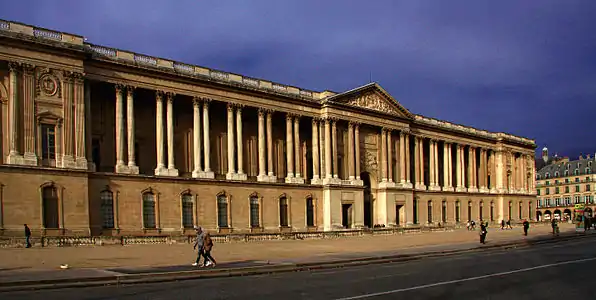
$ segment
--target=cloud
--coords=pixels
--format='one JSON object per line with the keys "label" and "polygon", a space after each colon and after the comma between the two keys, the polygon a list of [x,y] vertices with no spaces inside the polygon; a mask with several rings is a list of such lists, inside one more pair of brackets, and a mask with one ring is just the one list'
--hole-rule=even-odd
{"label": "cloud", "polygon": [[6,2],[0,17],[83,35],[91,42],[262,78],[311,89],[343,91],[368,82],[371,76],[412,112],[494,131],[504,131],[537,139],[538,144],[560,152],[594,152],[596,143],[591,143],[592,112],[596,107],[596,39],[594,35],[596,2],[587,0],[497,1],[351,1],[280,1],[270,0],[246,1],[26,1]]}

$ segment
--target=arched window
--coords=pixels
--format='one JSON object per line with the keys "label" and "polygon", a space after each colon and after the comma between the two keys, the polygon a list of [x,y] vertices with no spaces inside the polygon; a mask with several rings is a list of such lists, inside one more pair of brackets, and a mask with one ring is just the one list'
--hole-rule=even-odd
{"label": "arched window", "polygon": [[427,221],[428,223],[432,223],[433,222],[433,218],[432,209],[433,211],[432,201],[428,201],[427,206],[427,211],[428,216]]}
{"label": "arched window", "polygon": [[47,186],[42,188],[43,210],[43,224],[44,228],[55,229],[59,228],[59,219],[58,197],[56,188],[53,186]]}
{"label": "arched window", "polygon": [[550,178],[550,174],[547,172],[545,175],[545,179],[549,179]]}
{"label": "arched window", "polygon": [[490,220],[493,221],[494,221],[494,203],[495,202],[491,201],[490,206]]}
{"label": "arched window", "polygon": [[591,174],[591,169],[589,168],[585,168],[585,174]]}
{"label": "arched window", "polygon": [[574,175],[579,175],[579,170],[578,169],[574,169]]}
{"label": "arched window", "polygon": [[468,205],[467,214],[469,222],[471,219],[472,221],[472,202],[470,201],[469,200]]}
{"label": "arched window", "polygon": [[461,220],[460,214],[461,212],[460,202],[458,199],[455,204],[455,220],[458,224]]}
{"label": "arched window", "polygon": [[110,190],[105,190],[100,193],[101,207],[101,213],[103,221],[102,227],[105,229],[114,229],[114,207],[113,194]]}
{"label": "arched window", "polygon": [[557,170],[554,174],[555,177],[559,177],[559,173]]}
{"label": "arched window", "polygon": [[228,199],[226,195],[225,194],[221,194],[217,196],[217,209],[218,223],[218,227],[222,228],[226,228],[229,226],[228,221]]}
{"label": "arched window", "polygon": [[181,197],[182,207],[182,224],[184,228],[192,228],[194,225],[194,205],[193,198],[192,194],[188,193],[184,193]]}
{"label": "arched window", "polygon": [[156,228],[155,204],[155,194],[151,192],[146,192],[142,194],[143,208],[143,224],[144,228]]}
{"label": "arched window", "polygon": [[443,200],[442,203],[442,210],[441,215],[442,221],[444,224],[447,220],[447,201]]}
{"label": "arched window", "polygon": [[313,227],[315,226],[314,217],[314,202],[312,197],[308,197],[306,200],[306,215],[307,227]]}
{"label": "arched window", "polygon": [[564,176],[566,177],[569,176],[569,170],[565,170],[564,172]]}
{"label": "arched window", "polygon": [[253,195],[249,197],[250,205],[250,225],[252,228],[256,228],[260,227],[260,216],[259,199],[257,195]]}
{"label": "arched window", "polygon": [[541,178],[540,174],[537,174],[536,179],[538,180],[542,179]]}
{"label": "arched window", "polygon": [[283,227],[287,227],[289,226],[288,213],[288,204],[287,197],[283,196],[279,199],[279,216],[280,226]]}
{"label": "arched window", "polygon": [[483,201],[480,201],[479,206],[479,220],[482,221],[483,219]]}

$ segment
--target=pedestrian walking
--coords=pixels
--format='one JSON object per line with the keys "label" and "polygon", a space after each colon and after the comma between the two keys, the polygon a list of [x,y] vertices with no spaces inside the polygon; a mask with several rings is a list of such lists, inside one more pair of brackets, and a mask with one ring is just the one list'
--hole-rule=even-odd
{"label": "pedestrian walking", "polygon": [[553,218],[551,221],[552,232],[554,236],[556,234],[556,230],[557,224],[555,219]]}
{"label": "pedestrian walking", "polygon": [[527,236],[528,234],[529,226],[530,228],[530,223],[526,220],[524,220],[523,225],[524,235]]}
{"label": "pedestrian walking", "polygon": [[213,241],[209,233],[207,231],[204,236],[204,244],[203,248],[204,254],[205,266],[209,266],[214,267],[216,266],[216,262],[214,258],[211,256],[211,252],[213,247]]}
{"label": "pedestrian walking", "polygon": [[[205,234],[200,226],[195,226],[196,234],[196,241],[193,247],[193,249],[197,250],[197,257],[195,263],[192,264],[192,266],[197,266],[201,267],[204,265],[200,264],[201,255],[202,257],[204,253],[204,240]],[[206,258],[205,257],[204,262],[206,262]]]}
{"label": "pedestrian walking", "polygon": [[501,230],[504,230],[505,228],[505,222],[504,218],[501,222]]}
{"label": "pedestrian walking", "polygon": [[487,229],[485,224],[484,223],[480,223],[480,243],[485,244],[485,241],[487,233]]}
{"label": "pedestrian walking", "polygon": [[507,229],[512,229],[511,222],[510,218],[508,221],[507,219],[506,226],[507,224]]}
{"label": "pedestrian walking", "polygon": [[31,240],[30,242],[31,236],[31,231],[27,224],[24,224],[24,229],[26,241],[26,248],[31,248]]}

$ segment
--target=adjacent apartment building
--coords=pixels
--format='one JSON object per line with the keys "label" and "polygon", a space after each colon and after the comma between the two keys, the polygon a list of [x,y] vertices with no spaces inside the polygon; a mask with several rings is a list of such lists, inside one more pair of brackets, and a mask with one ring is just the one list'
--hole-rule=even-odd
{"label": "adjacent apartment building", "polygon": [[584,204],[587,215],[591,217],[596,206],[594,202],[594,191],[596,179],[595,171],[596,169],[595,158],[589,154],[585,156],[581,155],[577,160],[570,161],[568,157],[549,157],[548,149],[546,147],[542,149],[543,167],[538,170],[536,176],[537,206],[536,217],[538,221],[549,221],[553,219],[566,221],[572,218],[574,210],[576,204]]}
{"label": "adjacent apartment building", "polygon": [[536,204],[533,140],[504,133],[487,131],[413,114],[376,82],[342,92],[315,91],[128,51],[88,43],[80,36],[0,19],[0,97],[1,103],[0,232],[6,235],[22,234],[22,224],[27,223],[36,235],[152,235],[189,233],[196,224],[218,233],[244,232],[328,231],[375,226],[431,226],[477,220],[494,221],[533,218]]}

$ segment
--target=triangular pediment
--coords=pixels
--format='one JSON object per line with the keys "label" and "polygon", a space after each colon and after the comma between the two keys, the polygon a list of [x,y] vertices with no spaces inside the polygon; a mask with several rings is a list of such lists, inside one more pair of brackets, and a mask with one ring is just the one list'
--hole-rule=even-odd
{"label": "triangular pediment", "polygon": [[368,110],[375,111],[380,113],[392,115],[404,119],[414,119],[413,115],[388,93],[376,83],[372,83],[343,93],[341,93],[333,96],[327,99],[328,102],[337,103]]}

